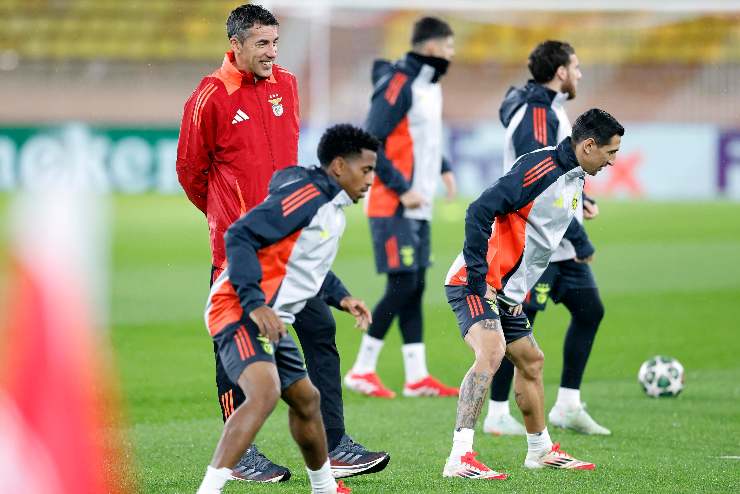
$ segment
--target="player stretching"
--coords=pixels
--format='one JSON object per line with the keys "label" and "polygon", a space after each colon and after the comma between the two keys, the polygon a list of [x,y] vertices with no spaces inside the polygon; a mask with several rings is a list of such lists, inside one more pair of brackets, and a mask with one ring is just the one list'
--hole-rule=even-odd
{"label": "player stretching", "polygon": [[[523,303],[525,313],[532,324],[538,311],[544,310],[548,297],[556,303],[563,303],[572,316],[564,341],[562,375],[556,402],[549,414],[550,424],[568,428],[584,433],[607,435],[611,432],[594,421],[586,411],[580,399],[580,385],[591,350],[604,310],[596,283],[589,266],[595,250],[585,236],[579,241],[566,236],[553,254],[550,264]],[[501,106],[500,115],[506,130],[504,173],[508,172],[517,157],[545,146],[555,145],[570,134],[571,126],[563,106],[564,101],[574,99],[581,74],[577,55],[569,44],[557,41],[545,41],[536,47],[529,56],[529,69],[534,79],[521,88],[511,88]],[[508,359],[504,359],[492,382],[489,408],[483,427],[485,433],[523,435],[527,432],[510,414],[508,399],[515,367]],[[583,200],[577,207],[575,221],[594,218],[598,213],[598,207],[593,200],[584,195]]]}
{"label": "player stretching", "polygon": [[448,197],[454,196],[454,178],[442,156],[442,95],[439,80],[446,72],[454,51],[453,33],[448,24],[437,18],[425,17],[415,23],[412,36],[412,51],[394,65],[385,60],[376,62],[373,68],[374,89],[366,129],[383,142],[379,152],[377,174],[367,201],[367,214],[369,218],[377,271],[387,274],[386,291],[373,311],[373,323],[362,341],[355,363],[343,380],[349,389],[371,396],[393,398],[395,393],[383,385],[376,372],[377,360],[391,324],[397,315],[404,344],[402,349],[405,372],[404,396],[457,396],[457,388],[446,386],[428,373],[422,333],[422,299],[425,287],[425,274],[430,262],[430,225],[433,199],[440,171],[448,191]]}
{"label": "player stretching", "polygon": [[516,402],[523,414],[527,435],[528,449],[524,464],[528,468],[546,467],[586,470],[595,469],[595,464],[575,459],[552,443],[545,424],[544,397],[542,378],[543,354],[537,345],[521,305],[528,291],[540,277],[566,230],[583,231],[580,223],[572,221],[582,197],[585,173],[594,175],[605,166],[613,164],[625,129],[611,116],[602,110],[591,109],[576,120],[571,137],[565,139],[556,147],[545,148],[525,155],[516,162],[512,170],[487,189],[468,209],[465,224],[465,242],[463,253],[456,258],[446,277],[446,292],[448,301],[456,315],[463,338],[475,354],[475,361],[463,380],[460,391],[452,449],[442,475],[479,479],[503,479],[507,476],[494,471],[476,459],[473,450],[474,426],[483,406],[487,389],[505,354],[517,368],[514,381]]}
{"label": "player stretching", "polygon": [[[291,324],[308,301],[322,291],[331,297],[347,293],[340,280],[330,271],[345,224],[344,207],[359,200],[370,187],[374,174],[378,141],[365,131],[348,125],[338,125],[327,130],[320,141],[318,152],[321,168],[290,167],[276,173],[271,182],[268,198],[228,228],[225,240],[228,266],[212,285],[204,317],[229,379],[240,386],[247,400],[229,416],[198,494],[220,493],[226,482],[232,478],[232,471],[281,397],[288,404],[290,430],[305,460],[313,493],[348,493],[348,489],[336,484],[331,471],[326,439],[320,411],[319,393],[307,377],[302,357],[294,341],[284,328],[284,324]],[[362,301],[345,295],[344,304],[364,330],[371,321],[371,314]]]}

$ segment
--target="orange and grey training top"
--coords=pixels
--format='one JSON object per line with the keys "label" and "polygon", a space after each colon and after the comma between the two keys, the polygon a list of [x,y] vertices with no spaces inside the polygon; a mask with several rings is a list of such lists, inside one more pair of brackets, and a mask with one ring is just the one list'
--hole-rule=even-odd
{"label": "orange and grey training top", "polygon": [[230,323],[236,322],[256,308],[265,304],[270,305],[285,323],[292,324],[296,314],[302,310],[308,300],[318,295],[335,307],[349,292],[330,269],[337,253],[339,242],[345,227],[344,207],[353,203],[346,192],[321,168],[289,167],[276,173],[271,183],[268,197],[229,228],[225,239],[228,264],[211,288],[205,312],[205,321],[211,335],[215,335]]}
{"label": "orange and grey training top", "polygon": [[475,294],[484,296],[487,284],[496,289],[504,300],[515,305],[523,302],[527,293],[539,279],[549,263],[551,256],[565,234],[574,244],[578,258],[588,257],[593,251],[581,224],[572,220],[582,200],[585,171],[578,165],[570,136],[555,147],[548,147],[526,154],[519,158],[510,171],[482,193],[468,208],[465,223],[465,241],[463,252],[458,255],[447,274],[445,284],[451,286],[468,285]]}

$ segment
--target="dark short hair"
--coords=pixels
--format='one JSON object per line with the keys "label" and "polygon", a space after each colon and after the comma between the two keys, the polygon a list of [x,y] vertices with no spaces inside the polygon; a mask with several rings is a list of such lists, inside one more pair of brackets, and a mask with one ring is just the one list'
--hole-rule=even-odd
{"label": "dark short hair", "polygon": [[255,25],[274,26],[280,25],[277,20],[270,11],[257,4],[244,4],[232,10],[226,22],[226,28],[228,40],[235,36],[242,43],[247,36],[247,31]]}
{"label": "dark short hair", "polygon": [[323,167],[328,166],[335,158],[340,157],[347,158],[354,155],[359,155],[365,149],[375,152],[377,152],[380,143],[373,135],[362,129],[349,124],[337,124],[327,129],[322,136],[319,143],[317,152],[319,161]]}
{"label": "dark short hair", "polygon": [[624,128],[614,117],[604,110],[593,108],[580,115],[573,125],[571,137],[573,143],[577,144],[589,138],[593,138],[598,146],[603,146],[609,143],[609,142],[614,135],[624,136]]}
{"label": "dark short hair", "polygon": [[535,81],[540,84],[549,82],[553,79],[557,71],[560,66],[567,66],[570,62],[570,56],[576,53],[574,49],[569,43],[558,41],[548,40],[541,43],[530,53],[528,67]]}
{"label": "dark short hair", "polygon": [[446,38],[453,35],[453,32],[450,26],[444,21],[435,17],[422,17],[421,19],[417,20],[413,27],[411,42],[412,45],[419,44],[431,39],[442,38]]}

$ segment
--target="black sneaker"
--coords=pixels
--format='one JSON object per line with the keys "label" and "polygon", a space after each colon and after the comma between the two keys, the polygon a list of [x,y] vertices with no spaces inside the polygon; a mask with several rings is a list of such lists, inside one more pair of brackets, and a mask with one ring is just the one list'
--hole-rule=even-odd
{"label": "black sneaker", "polygon": [[242,481],[246,481],[267,483],[286,482],[291,476],[291,472],[285,467],[276,464],[271,461],[260,452],[255,445],[251,445],[241,458],[232,472],[232,479]]}
{"label": "black sneaker", "polygon": [[333,450],[329,454],[332,473],[335,478],[343,478],[372,473],[380,472],[386,467],[390,460],[390,455],[385,452],[376,452],[368,451],[365,447],[358,443],[354,442],[350,436],[344,434],[341,439],[339,445]]}

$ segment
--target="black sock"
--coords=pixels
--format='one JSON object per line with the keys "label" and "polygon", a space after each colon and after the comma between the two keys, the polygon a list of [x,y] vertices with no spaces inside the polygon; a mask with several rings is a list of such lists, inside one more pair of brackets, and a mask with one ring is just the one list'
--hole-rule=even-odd
{"label": "black sock", "polygon": [[387,275],[387,279],[386,290],[383,296],[374,309],[372,314],[373,322],[370,327],[367,334],[372,337],[378,339],[384,339],[391,324],[396,315],[398,315],[408,300],[412,298],[418,289],[417,272],[405,272],[403,273],[391,273]]}
{"label": "black sock", "polygon": [[588,289],[569,289],[561,300],[571,313],[571,321],[566,334],[563,352],[563,367],[560,386],[572,389],[580,389],[581,382],[597,331],[604,314],[604,308],[596,288]]}
{"label": "black sock", "polygon": [[417,273],[416,280],[416,289],[399,311],[399,324],[404,344],[422,343],[423,333],[423,322],[422,299],[425,287],[425,269],[421,268]]}

